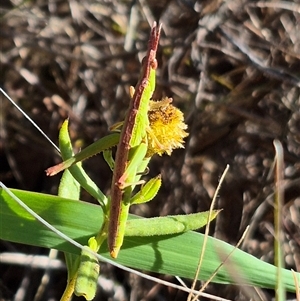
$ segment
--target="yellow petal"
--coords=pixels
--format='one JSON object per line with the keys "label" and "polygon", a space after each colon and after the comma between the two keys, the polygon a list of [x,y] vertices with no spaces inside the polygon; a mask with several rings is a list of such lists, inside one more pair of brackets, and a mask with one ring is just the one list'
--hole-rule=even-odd
{"label": "yellow petal", "polygon": [[179,148],[183,148],[184,138],[189,135],[185,130],[187,129],[187,125],[184,122],[184,117],[182,112],[171,104],[172,99],[167,97],[159,101],[150,101],[150,104],[148,114],[150,128],[148,131],[148,149],[147,156],[151,156],[155,153],[161,155],[165,153],[171,156],[173,149]]}

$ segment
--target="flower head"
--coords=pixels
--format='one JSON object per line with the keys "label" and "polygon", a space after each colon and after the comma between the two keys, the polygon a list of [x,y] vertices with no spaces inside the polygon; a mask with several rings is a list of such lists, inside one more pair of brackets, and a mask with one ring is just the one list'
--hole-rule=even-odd
{"label": "flower head", "polygon": [[187,129],[187,125],[184,123],[184,119],[183,114],[179,109],[175,107],[171,104],[172,99],[167,97],[159,101],[150,101],[148,116],[150,129],[147,131],[148,145],[148,149],[147,156],[149,157],[156,153],[156,154],[161,155],[165,153],[171,156],[173,149],[180,148],[184,148],[184,140],[182,139],[189,135],[185,130]]}

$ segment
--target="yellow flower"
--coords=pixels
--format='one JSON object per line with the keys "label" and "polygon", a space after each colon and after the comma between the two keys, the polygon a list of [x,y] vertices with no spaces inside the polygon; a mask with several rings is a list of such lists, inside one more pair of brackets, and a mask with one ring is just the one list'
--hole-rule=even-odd
{"label": "yellow flower", "polygon": [[159,101],[150,101],[148,116],[150,128],[147,132],[148,144],[148,148],[147,157],[149,157],[156,153],[156,154],[161,155],[165,153],[171,156],[173,149],[180,148],[184,148],[184,142],[183,138],[187,137],[188,133],[186,132],[187,126],[184,121],[183,113],[178,109],[171,104],[172,98],[167,97]]}

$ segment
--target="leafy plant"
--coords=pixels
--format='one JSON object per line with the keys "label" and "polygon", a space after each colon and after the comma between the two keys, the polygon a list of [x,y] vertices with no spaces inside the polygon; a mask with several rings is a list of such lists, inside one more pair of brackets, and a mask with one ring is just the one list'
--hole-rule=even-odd
{"label": "leafy plant", "polygon": [[[3,223],[1,239],[57,249],[65,252],[68,271],[68,286],[62,300],[69,300],[73,291],[89,300],[94,298],[99,267],[98,260],[110,262],[109,257],[117,258],[116,262],[137,269],[162,273],[193,279],[197,265],[201,247],[205,244],[205,251],[199,279],[206,280],[217,270],[216,274],[212,281],[218,283],[234,283],[231,273],[234,266],[239,271],[239,284],[252,285],[261,287],[274,288],[276,284],[276,267],[263,262],[219,240],[196,233],[187,231],[197,229],[203,226],[217,215],[217,211],[198,213],[185,216],[170,216],[162,218],[142,219],[128,215],[130,205],[151,201],[158,192],[161,182],[160,175],[145,183],[141,178],[152,156],[156,153],[160,155],[164,153],[171,154],[173,148],[182,147],[183,139],[186,136],[182,113],[172,105],[169,97],[158,102],[150,101],[155,87],[155,76],[156,64],[155,55],[161,29],[153,25],[147,55],[143,62],[141,79],[131,93],[132,99],[126,119],[122,124],[122,134],[114,133],[101,139],[73,157],[71,143],[68,134],[68,122],[64,123],[60,132],[60,148],[64,162],[47,170],[48,175],[52,175],[67,168],[62,178],[58,197],[24,191],[12,190],[10,191],[43,219],[75,241],[81,243],[75,247],[53,231],[53,227],[47,228],[17,203],[11,194],[1,189],[1,215]],[[104,152],[105,159],[114,172],[111,189],[112,193],[109,197],[105,196],[84,171],[79,162],[99,152]],[[79,184],[98,200],[100,207],[79,201]],[[288,291],[296,291],[292,272],[282,269],[283,285]],[[166,133],[171,131],[169,127],[175,132],[175,140],[166,139]],[[118,144],[115,160],[113,160],[110,148]],[[139,186],[139,191],[134,195],[133,190]],[[108,247],[102,243],[108,239]]]}

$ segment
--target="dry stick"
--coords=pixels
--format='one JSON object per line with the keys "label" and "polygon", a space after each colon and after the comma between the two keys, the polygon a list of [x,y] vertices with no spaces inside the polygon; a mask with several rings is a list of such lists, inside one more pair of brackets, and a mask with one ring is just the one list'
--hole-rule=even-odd
{"label": "dry stick", "polygon": [[[197,281],[200,271],[204,256],[206,244],[207,243],[209,228],[210,227],[211,215],[213,209],[216,202],[216,200],[222,184],[229,169],[229,165],[227,165],[221,177],[213,198],[209,211],[210,213],[208,217],[208,221],[205,230],[205,234],[201,252],[194,279],[191,290],[194,290],[196,286]],[[194,297],[192,300],[193,294],[191,293],[190,292],[187,301],[194,300]],[[203,291],[205,287],[204,288],[200,290]]]}
{"label": "dry stick", "polygon": [[273,143],[275,148],[276,154],[276,159],[275,157],[276,165],[275,192],[274,213],[274,217],[275,237],[274,241],[275,253],[275,263],[278,269],[277,270],[276,288],[276,293],[275,300],[284,300],[286,295],[285,290],[282,284],[282,268],[284,267],[283,258],[282,247],[280,241],[281,232],[282,228],[282,221],[281,217],[282,211],[282,205],[284,202],[284,187],[283,183],[284,177],[284,158],[283,149],[282,145],[279,140],[274,140]]}
{"label": "dry stick", "polygon": [[151,32],[150,38],[148,44],[148,48],[146,56],[142,62],[142,75],[135,89],[135,92],[129,106],[129,109],[123,125],[119,143],[117,149],[111,189],[111,199],[108,232],[108,244],[111,255],[114,258],[118,255],[113,251],[116,240],[120,223],[121,203],[124,190],[120,188],[121,182],[120,180],[125,172],[128,160],[129,151],[131,147],[130,142],[135,124],[138,111],[140,106],[143,93],[148,84],[151,68],[155,70],[157,66],[156,55],[161,28],[161,26],[157,26],[154,22]]}

